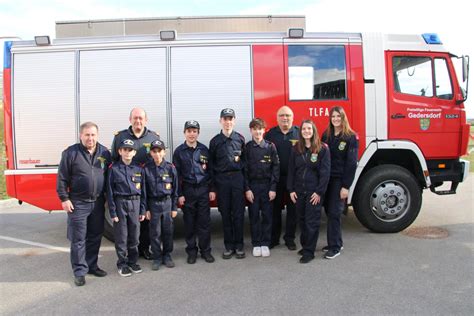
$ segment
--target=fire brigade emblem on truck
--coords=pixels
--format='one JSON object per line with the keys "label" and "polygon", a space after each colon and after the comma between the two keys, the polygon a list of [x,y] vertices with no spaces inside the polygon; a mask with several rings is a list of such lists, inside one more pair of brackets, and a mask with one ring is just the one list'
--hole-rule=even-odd
{"label": "fire brigade emblem on truck", "polygon": [[430,125],[430,119],[428,118],[420,118],[420,126],[421,130],[425,131],[429,129]]}

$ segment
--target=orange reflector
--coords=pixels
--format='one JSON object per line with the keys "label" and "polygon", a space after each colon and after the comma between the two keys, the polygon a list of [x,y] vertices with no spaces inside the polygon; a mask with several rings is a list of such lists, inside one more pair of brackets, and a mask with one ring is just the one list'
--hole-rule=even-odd
{"label": "orange reflector", "polygon": [[446,165],[444,164],[438,164],[438,168],[441,169],[447,168],[446,167]]}

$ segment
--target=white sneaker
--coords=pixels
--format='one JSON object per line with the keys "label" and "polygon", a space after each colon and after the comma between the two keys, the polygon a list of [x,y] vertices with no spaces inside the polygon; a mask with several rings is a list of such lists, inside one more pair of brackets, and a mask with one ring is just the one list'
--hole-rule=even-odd
{"label": "white sneaker", "polygon": [[258,257],[262,256],[262,248],[260,247],[255,247],[254,246],[253,251],[252,253],[254,257]]}
{"label": "white sneaker", "polygon": [[261,249],[261,253],[262,257],[269,257],[270,255],[270,251],[269,247],[265,246],[262,246]]}

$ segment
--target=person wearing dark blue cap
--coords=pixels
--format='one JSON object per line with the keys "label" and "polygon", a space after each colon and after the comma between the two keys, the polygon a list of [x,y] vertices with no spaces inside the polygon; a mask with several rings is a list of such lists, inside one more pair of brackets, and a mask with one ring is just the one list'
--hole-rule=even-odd
{"label": "person wearing dark blue cap", "polygon": [[[194,120],[186,121],[184,127],[185,142],[176,148],[173,155],[173,162],[176,167],[179,180],[178,197],[178,203],[182,205],[186,244],[186,251],[188,255],[187,262],[193,265],[197,260],[198,246],[201,253],[201,256],[206,262],[211,263],[215,260],[211,253],[210,241],[211,241],[211,225],[209,200],[215,200],[215,194],[209,192],[210,179],[209,166],[209,152],[208,148],[197,140],[200,132],[200,126],[198,122]],[[196,239],[198,239],[198,245],[196,245]]]}
{"label": "person wearing dark blue cap", "polygon": [[[137,153],[133,158],[133,162],[137,163],[142,166],[148,161],[152,160],[149,154],[150,152],[150,147],[152,142],[161,138],[158,133],[147,128],[148,117],[144,109],[140,108],[133,108],[131,111],[129,116],[130,126],[126,129],[116,132],[112,142],[111,153],[113,161],[121,160],[118,151],[118,146],[124,139],[129,139],[134,141]],[[144,220],[140,226],[139,249],[139,255],[150,261],[151,259],[149,233],[149,220]]]}
{"label": "person wearing dark blue cap", "polygon": [[135,163],[132,160],[136,153],[136,146],[133,140],[129,139],[124,139],[118,146],[118,151],[121,158],[118,162],[114,162],[111,166],[108,176],[107,187],[107,193],[110,216],[113,220],[114,228],[115,247],[118,258],[117,265],[119,275],[126,277],[143,271],[138,263],[138,248],[140,228],[140,221],[143,221],[145,217],[145,201],[140,197],[144,197],[144,184],[143,169]]}
{"label": "person wearing dark blue cap", "polygon": [[166,147],[163,141],[156,140],[151,143],[151,149],[150,154],[153,160],[147,163],[144,168],[145,177],[146,217],[150,222],[150,237],[153,259],[152,270],[159,270],[162,263],[169,268],[173,268],[175,265],[172,259],[171,254],[173,250],[173,218],[177,216],[178,182],[177,171],[173,164],[165,160],[166,152]]}
{"label": "person wearing dark blue cap", "polygon": [[211,192],[217,192],[218,209],[222,217],[224,233],[224,243],[225,249],[222,255],[223,259],[229,259],[235,254],[236,258],[240,259],[245,258],[244,243],[243,239],[245,203],[244,198],[244,190],[245,138],[239,133],[234,131],[235,121],[235,113],[233,109],[226,108],[221,111],[220,118],[221,132],[211,139],[209,147],[211,171],[212,187]]}

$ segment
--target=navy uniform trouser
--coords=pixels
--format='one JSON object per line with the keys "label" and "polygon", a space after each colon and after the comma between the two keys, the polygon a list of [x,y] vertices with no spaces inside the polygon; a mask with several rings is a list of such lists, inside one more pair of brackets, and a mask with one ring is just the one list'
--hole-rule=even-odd
{"label": "navy uniform trouser", "polygon": [[140,246],[138,246],[141,253],[145,250],[149,250],[150,248],[150,235],[149,228],[150,222],[146,219],[141,222],[140,223],[139,245]]}
{"label": "navy uniform trouser", "polygon": [[289,197],[289,193],[286,188],[287,182],[287,177],[281,177],[277,186],[276,196],[273,203],[272,230],[272,234],[271,243],[275,245],[279,243],[282,227],[282,207],[284,207],[284,203],[286,203],[286,220],[285,233],[283,237],[285,243],[294,242],[296,231],[297,221],[297,217],[296,208]]}
{"label": "navy uniform trouser", "polygon": [[343,244],[342,239],[341,219],[344,209],[345,205],[345,201],[340,198],[340,193],[342,186],[342,182],[340,178],[330,178],[329,184],[326,192],[324,206],[328,221],[327,228],[327,239],[329,248],[335,250],[340,250]]}
{"label": "navy uniform trouser", "polygon": [[270,186],[269,182],[265,183],[253,183],[251,182],[249,186],[254,196],[254,202],[248,205],[250,223],[252,243],[253,247],[270,246],[271,241],[272,223],[272,203],[269,199],[269,194]]}
{"label": "navy uniform trouser", "polygon": [[243,238],[244,224],[245,201],[244,200],[244,180],[242,172],[234,172],[230,173],[221,173],[216,175],[215,180],[217,189],[218,209],[222,217],[224,234],[224,245],[227,250],[243,250],[244,246]]}
{"label": "navy uniform trouser", "polygon": [[120,269],[131,264],[135,264],[138,259],[138,242],[140,231],[139,212],[140,204],[140,200],[129,200],[115,197],[116,212],[120,222],[113,222],[114,229],[115,247],[118,258],[117,263],[117,267]]}
{"label": "navy uniform trouser", "polygon": [[300,230],[301,230],[300,238],[300,242],[302,246],[303,251],[303,255],[315,256],[314,255],[318,238],[321,219],[321,211],[322,207],[321,202],[315,205],[311,204],[310,199],[313,192],[297,192],[297,198],[296,207],[299,217]]}
{"label": "navy uniform trouser", "polygon": [[186,251],[188,255],[197,255],[198,249],[196,242],[198,238],[198,244],[201,254],[210,253],[211,251],[210,243],[211,237],[211,225],[209,199],[209,189],[207,184],[194,184],[183,183],[183,193],[185,200],[183,207],[183,216],[185,232],[186,245]]}
{"label": "navy uniform trouser", "polygon": [[150,235],[151,249],[153,253],[153,260],[156,262],[160,262],[171,255],[173,248],[173,220],[171,216],[171,199],[168,197],[162,200],[154,199],[148,199],[148,207],[151,213],[150,226]]}
{"label": "navy uniform trouser", "polygon": [[104,205],[105,201],[104,198],[100,198],[93,202],[88,202],[76,200],[71,200],[75,210],[71,213],[67,213],[68,217],[67,222],[67,234],[68,238],[71,242],[70,253],[70,259],[74,276],[85,276],[88,271],[93,271],[98,268],[97,264],[99,251],[104,227],[104,217],[105,209]]}

